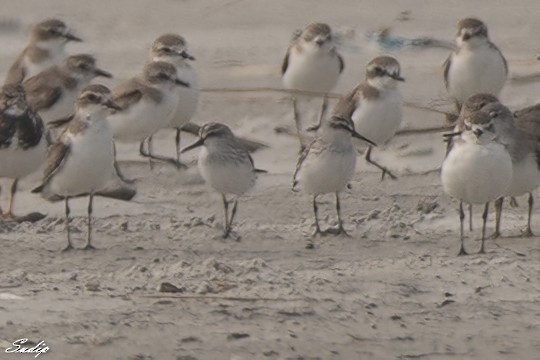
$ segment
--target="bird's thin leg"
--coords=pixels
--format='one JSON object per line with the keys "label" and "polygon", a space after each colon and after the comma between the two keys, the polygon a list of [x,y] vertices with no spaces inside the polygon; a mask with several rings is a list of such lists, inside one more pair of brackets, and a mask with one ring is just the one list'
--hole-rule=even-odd
{"label": "bird's thin leg", "polygon": [[152,136],[150,136],[146,139],[148,152],[147,151],[150,170],[153,170],[154,166],[152,159],[153,159],[153,154],[152,156],[153,149],[153,145]]}
{"label": "bird's thin leg", "polygon": [[317,195],[314,195],[313,200],[313,206],[315,221],[315,228],[316,228],[314,233],[313,236],[316,236],[317,234],[324,235],[324,232],[322,232],[320,226],[319,227],[318,214],[318,206],[316,201]]}
{"label": "bird's thin leg", "polygon": [[228,236],[230,232],[229,224],[229,220],[228,211],[229,203],[226,198],[225,194],[222,193],[222,197],[224,208],[224,231],[223,236],[224,238],[228,237]]}
{"label": "bird's thin leg", "polygon": [[328,96],[326,93],[323,97],[323,101],[322,103],[321,110],[319,118],[318,125],[316,126],[320,127],[325,119],[328,106]]}
{"label": "bird's thin leg", "polygon": [[305,145],[303,144],[302,137],[303,139],[302,132],[302,124],[299,110],[298,109],[297,100],[294,96],[291,98],[293,110],[293,114],[298,137],[299,141],[299,153],[301,153],[304,149]]}
{"label": "bird's thin leg", "polygon": [[69,201],[69,197],[65,197],[65,227],[67,235],[67,239],[68,243],[67,247],[63,249],[63,253],[64,252],[74,249],[74,248],[71,242],[70,231],[70,214]]}
{"label": "bird's thin leg", "polygon": [[87,229],[87,243],[85,247],[84,246],[84,250],[95,250],[95,247],[91,244],[92,236],[92,223],[93,203],[94,194],[92,191],[89,196],[88,207],[87,212],[88,210]]}
{"label": "bird's thin leg", "polygon": [[187,165],[185,164],[180,161],[181,145],[181,129],[180,127],[176,129],[175,143],[176,149],[176,162],[178,167],[187,168]]}
{"label": "bird's thin leg", "polygon": [[490,237],[491,239],[495,239],[501,236],[500,230],[502,215],[502,210],[503,208],[504,198],[502,197],[494,201],[495,215],[495,229],[493,233]]}
{"label": "bird's thin leg", "polygon": [[10,194],[10,199],[9,203],[8,212],[6,215],[7,217],[14,218],[15,216],[13,213],[13,208],[15,195],[17,190],[18,180],[19,179],[15,179],[12,184]]}
{"label": "bird's thin leg", "polygon": [[[151,137],[146,138],[140,143],[139,150],[140,155],[144,157],[148,158],[150,169],[153,169],[153,165],[154,165],[152,160],[157,160],[163,162],[168,163],[178,168],[182,167],[175,159],[157,155],[153,155],[152,152],[153,145],[152,139],[152,135]],[[145,142],[147,145],[147,152],[145,149]]]}
{"label": "bird's thin leg", "polygon": [[460,200],[459,208],[460,228],[460,239],[461,245],[460,250],[458,254],[458,256],[467,255],[467,253],[464,246],[464,222],[465,214],[463,208],[463,204]]}
{"label": "bird's thin leg", "polygon": [[232,228],[232,224],[237,211],[238,201],[238,200],[236,197],[233,202],[233,206],[231,212],[229,220],[228,229],[229,227],[229,233],[231,232]]}
{"label": "bird's thin leg", "polygon": [[306,129],[309,132],[317,131],[322,125],[323,122],[326,117],[326,114],[328,106],[328,96],[326,93],[323,98],[322,107],[321,105],[321,110],[318,121],[316,124]]}
{"label": "bird's thin leg", "polygon": [[484,245],[485,241],[485,234],[486,224],[488,216],[489,207],[489,203],[486,203],[484,209],[483,216],[482,214],[483,221],[482,230],[481,247],[479,251],[480,254],[484,254],[485,253],[485,249]]}
{"label": "bird's thin leg", "polygon": [[388,174],[393,180],[397,179],[397,177],[385,167],[372,160],[371,157],[372,146],[369,146],[366,152],[365,159],[368,163],[373,165],[380,169],[382,172],[381,180],[384,180],[385,175]]}
{"label": "bird's thin leg", "polygon": [[[0,216],[3,216],[3,210],[1,206],[0,207]],[[0,185],[0,195],[1,193],[2,188]]]}
{"label": "bird's thin leg", "polygon": [[473,232],[473,208],[472,204],[469,204],[469,231]]}
{"label": "bird's thin leg", "polygon": [[523,235],[529,237],[535,236],[534,235],[533,231],[532,233],[531,224],[531,220],[534,202],[534,197],[532,193],[532,192],[529,193],[528,206],[528,214],[527,227]]}
{"label": "bird's thin leg", "polygon": [[338,192],[335,193],[336,197],[336,209],[338,221],[338,229],[337,233],[340,234],[350,237],[350,236],[345,230],[343,226],[343,222],[341,218],[341,207],[340,203],[339,194]]}

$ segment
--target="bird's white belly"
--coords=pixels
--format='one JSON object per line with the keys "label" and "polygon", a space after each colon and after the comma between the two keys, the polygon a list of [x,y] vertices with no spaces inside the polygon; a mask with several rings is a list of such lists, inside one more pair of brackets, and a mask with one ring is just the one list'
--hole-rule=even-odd
{"label": "bird's white belly", "polygon": [[174,114],[171,118],[169,127],[180,127],[189,121],[192,117],[197,109],[199,94],[198,83],[196,75],[191,68],[178,67],[177,70],[178,78],[190,84],[189,88],[178,86],[175,91],[178,97],[178,102]]}
{"label": "bird's white belly", "polygon": [[199,155],[198,166],[201,175],[209,185],[220,193],[240,195],[244,193],[253,187],[256,179],[256,175],[251,164],[248,160],[236,162],[232,161],[221,161],[210,160],[210,155],[206,147],[203,147]]}
{"label": "bird's white belly", "polygon": [[507,190],[505,195],[510,196],[518,196],[532,191],[540,186],[540,173],[536,159],[535,154],[531,154],[517,164],[513,164],[513,175],[511,184]]}
{"label": "bird's white belly", "polygon": [[64,196],[73,196],[100,190],[105,186],[115,172],[114,169],[114,159],[112,138],[109,133],[104,135],[101,130],[95,129],[86,129],[92,132],[81,136],[74,136],[72,140],[71,151],[65,163],[59,171],[53,177],[49,185],[51,191],[56,194]]}
{"label": "bird's white belly", "polygon": [[473,51],[474,52],[463,49],[457,55],[453,56],[448,74],[448,82],[450,95],[462,103],[469,97],[478,93],[489,93],[498,96],[504,85],[507,76],[503,59],[499,53],[494,49],[487,47]]}
{"label": "bird's white belly", "polygon": [[383,145],[392,138],[401,125],[402,119],[402,109],[401,96],[397,90],[393,90],[384,98],[371,100],[366,100],[362,101],[359,108],[353,113],[352,118],[355,125],[355,130],[360,134],[379,145]]}
{"label": "bird's white belly", "polygon": [[45,161],[47,157],[47,147],[45,139],[42,136],[42,138],[38,145],[30,148],[24,149],[18,147],[16,139],[13,140],[12,144],[8,147],[0,150],[0,177],[14,178],[21,178],[35,172]]}
{"label": "bird's white belly", "polygon": [[109,123],[113,133],[114,138],[121,141],[141,141],[154,133],[160,129],[166,127],[171,118],[177,103],[176,96],[169,94],[163,97],[161,102],[157,103],[151,100],[143,99],[127,109],[108,116]]}
{"label": "bird's white belly", "polygon": [[309,154],[303,163],[298,175],[299,184],[302,190],[311,194],[320,194],[338,192],[343,190],[354,174],[356,163],[356,152],[350,143],[348,148],[338,152],[332,151],[328,151],[318,154]]}
{"label": "bird's white belly", "polygon": [[485,146],[469,143],[456,143],[442,165],[441,177],[443,188],[449,195],[467,203],[482,204],[492,201],[504,195],[511,183],[513,174],[512,163],[509,155],[503,146],[497,143],[491,143]]}
{"label": "bird's white belly", "polygon": [[325,93],[330,92],[337,82],[340,74],[340,63],[337,55],[320,52],[306,52],[300,54],[296,53],[291,54],[287,70],[284,74],[282,80],[285,88],[290,89],[319,92]]}

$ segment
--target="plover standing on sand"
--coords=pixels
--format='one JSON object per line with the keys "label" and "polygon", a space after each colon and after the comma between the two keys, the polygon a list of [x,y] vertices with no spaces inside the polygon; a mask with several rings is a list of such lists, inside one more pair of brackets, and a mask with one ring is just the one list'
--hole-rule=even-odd
{"label": "plover standing on sand", "polygon": [[[348,235],[345,230],[341,219],[339,194],[346,186],[354,174],[356,162],[356,150],[351,141],[351,136],[375,145],[372,141],[355,131],[354,123],[349,118],[333,116],[329,120],[323,122],[314,140],[307,146],[299,157],[293,177],[293,192],[299,186],[301,190],[313,195],[313,207],[315,219],[315,235],[320,234],[331,233]],[[317,199],[320,194],[335,193],[336,199],[336,209],[338,220],[338,229],[322,231],[319,225]]]}
{"label": "plover standing on sand", "polygon": [[[344,69],[344,61],[340,54],[336,51],[333,41],[331,28],[327,24],[321,23],[313,23],[305,27],[302,32],[289,46],[283,61],[281,71],[283,84],[286,89],[325,94],[329,92],[335,87],[340,75]],[[304,130],[300,113],[298,109],[297,99],[302,97],[294,93],[292,96],[293,106],[293,110],[296,126],[299,133]],[[328,99],[324,95],[321,112],[319,118],[319,125],[325,115]],[[301,142],[301,149],[304,145]]]}
{"label": "plover standing on sand", "polygon": [[110,179],[116,172],[114,165],[114,147],[112,133],[106,119],[109,109],[119,109],[118,105],[113,102],[111,93],[107,87],[95,84],[83,89],[76,102],[76,110],[74,118],[70,121],[68,126],[55,142],[51,145],[47,164],[42,185],[34,189],[33,192],[41,192],[44,197],[48,198],[53,194],[64,198],[65,204],[66,229],[68,244],[64,251],[73,249],[70,233],[70,211],[69,202],[70,198],[89,195],[87,228],[88,226],[87,242],[84,249],[93,249],[92,241],[92,215],[94,194],[105,186]]}
{"label": "plover standing on sand", "polygon": [[[113,89],[113,99],[122,109],[113,112],[108,118],[112,129],[114,138],[119,141],[140,141],[140,154],[146,157],[151,153],[151,143],[148,143],[149,150],[144,152],[144,144],[147,138],[160,129],[167,127],[176,110],[178,102],[178,96],[175,88],[181,86],[186,88],[190,85],[177,78],[176,68],[167,62],[159,61],[153,61],[146,64],[141,74],[136,76]],[[152,157],[165,161],[172,160],[170,159],[154,156]]]}
{"label": "plover standing on sand", "polygon": [[[176,69],[178,78],[188,86],[179,86],[175,88],[178,98],[178,103],[176,109],[167,126],[176,129],[175,145],[176,149],[176,160],[179,166],[186,166],[180,162],[180,151],[181,129],[192,117],[196,110],[199,96],[198,81],[196,73],[188,61],[189,60],[195,60],[195,58],[188,53],[187,43],[182,36],[174,34],[164,34],[157,38],[152,45],[151,54],[151,61],[163,61],[172,64]],[[151,144],[152,137],[151,135],[147,141]],[[148,155],[152,158],[152,153]]]}
{"label": "plover standing on sand", "polygon": [[504,85],[508,74],[507,62],[499,49],[489,40],[487,26],[480,20],[473,18],[466,18],[458,21],[457,44],[457,49],[450,54],[443,66],[444,81],[449,94],[459,110],[464,101],[471,96],[478,93],[486,93],[498,96]]}
{"label": "plover standing on sand", "polygon": [[503,195],[511,184],[513,174],[511,157],[504,146],[498,142],[492,119],[488,114],[481,112],[474,112],[464,119],[465,130],[447,135],[456,137],[453,147],[447,155],[442,165],[441,178],[444,191],[453,197],[459,200],[460,236],[461,247],[458,255],[465,255],[463,223],[465,215],[463,209],[463,202],[471,204],[484,204],[483,221],[480,253],[484,253],[485,233],[489,202],[496,200]]}
{"label": "plover standing on sand", "polygon": [[[397,84],[405,80],[400,73],[400,65],[395,58],[388,56],[380,56],[371,60],[366,66],[365,80],[347,94],[341,98],[333,111],[334,115],[353,119],[356,131],[380,146],[389,141],[394,135],[401,125],[402,119],[402,99]],[[379,168],[382,172],[382,180],[387,173],[393,179],[398,178],[386,168],[371,159],[372,146],[368,146],[365,156],[367,162]]]}
{"label": "plover standing on sand", "polygon": [[[199,153],[198,166],[201,175],[208,184],[222,195],[225,216],[223,237],[227,238],[231,233],[233,220],[236,214],[239,197],[255,185],[256,173],[263,173],[267,171],[255,168],[253,160],[248,152],[225,124],[210,122],[201,127],[198,140],[181,151],[183,153],[200,146],[204,146]],[[227,199],[227,195],[233,195],[233,200]],[[229,216],[229,209],[232,201],[232,208]]]}
{"label": "plover standing on sand", "polygon": [[[505,145],[512,159],[513,171],[512,183],[502,196],[516,197],[528,193],[528,217],[527,226],[523,234],[526,236],[533,236],[531,228],[531,219],[534,200],[533,191],[540,186],[540,146],[535,136],[530,134],[516,126],[512,112],[501,103],[497,102],[488,104],[480,110],[486,113],[491,117],[494,128],[500,142]],[[500,228],[503,203],[504,198],[502,197],[495,202],[496,216],[496,224],[493,238],[500,236]]]}
{"label": "plover standing on sand", "polygon": [[32,28],[30,34],[30,40],[28,45],[17,58],[8,71],[6,78],[5,83],[19,83],[26,79],[38,74],[53,65],[60,63],[65,57],[64,48],[67,42],[72,41],[81,42],[80,38],[74,35],[62,21],[57,19],[48,19],[35,24]]}
{"label": "plover standing on sand", "polygon": [[30,109],[27,103],[24,91],[20,84],[8,84],[3,86],[0,95],[0,177],[10,178],[14,180],[11,187],[11,195],[7,213],[3,213],[0,208],[0,217],[16,218],[13,212],[14,199],[19,179],[36,171],[47,158],[47,148],[44,125],[40,117]]}
{"label": "plover standing on sand", "polygon": [[91,80],[99,76],[111,78],[111,74],[97,67],[95,58],[87,54],[78,54],[67,57],[61,64],[53,66],[42,72],[24,81],[22,84],[27,94],[27,100],[30,107],[40,115],[46,125],[53,121],[65,118],[73,114],[75,110],[75,102],[81,90],[88,85]]}
{"label": "plover standing on sand", "polygon": [[[498,102],[498,100],[494,95],[481,93],[470,96],[465,102],[464,102],[459,115],[455,121],[454,133],[462,132],[465,128],[464,119],[469,118],[473,113],[481,110],[486,105],[491,103]],[[472,217],[473,213],[472,204],[469,204],[469,230],[473,232],[473,221]],[[447,142],[447,146],[446,153],[450,151],[453,145],[454,137],[448,137],[444,140]]]}

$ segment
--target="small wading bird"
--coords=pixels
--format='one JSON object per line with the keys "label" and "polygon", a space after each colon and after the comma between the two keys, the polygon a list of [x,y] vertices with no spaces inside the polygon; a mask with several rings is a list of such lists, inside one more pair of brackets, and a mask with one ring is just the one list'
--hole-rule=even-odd
{"label": "small wading bird", "polygon": [[[265,173],[267,171],[255,168],[253,160],[248,152],[226,125],[220,123],[210,122],[201,127],[198,140],[181,151],[183,153],[202,145],[198,160],[198,167],[201,175],[212,188],[221,193],[224,207],[224,229],[223,238],[231,236],[232,223],[236,214],[239,197],[252,188],[255,184],[257,173]],[[233,195],[233,200],[227,199],[227,195]],[[232,208],[229,216],[229,209],[232,201]]]}
{"label": "small wading bird", "polygon": [[475,94],[486,93],[498,96],[504,85],[508,74],[507,62],[501,52],[489,39],[487,26],[480,20],[473,18],[466,18],[458,21],[457,44],[457,49],[451,53],[443,65],[443,73],[445,85],[458,110],[466,99]]}
{"label": "small wading bird", "polygon": [[75,109],[74,104],[81,90],[85,87],[96,77],[102,77],[111,78],[112,74],[97,67],[95,58],[87,54],[78,54],[67,57],[61,64],[53,66],[42,72],[24,81],[22,84],[27,94],[27,99],[31,108],[40,115],[46,125],[57,120],[61,123],[63,119],[72,115]]}
{"label": "small wading bird", "polygon": [[[402,119],[402,100],[397,83],[405,81],[400,72],[400,64],[395,58],[388,56],[380,56],[371,60],[366,66],[365,80],[344,96],[340,100],[334,109],[332,114],[343,117],[350,117],[353,121],[357,131],[378,145],[382,145],[388,142],[394,135],[401,125]],[[385,167],[371,159],[372,146],[368,145],[365,156],[366,161],[382,171],[381,180],[387,174],[393,179],[398,178]]]}
{"label": "small wading bird", "polygon": [[64,251],[73,249],[70,233],[70,211],[69,202],[70,198],[89,195],[88,203],[87,242],[84,249],[94,249],[92,242],[92,218],[94,194],[103,188],[116,173],[114,165],[114,145],[111,131],[106,117],[110,109],[120,109],[118,105],[113,102],[110,90],[102,85],[89,85],[80,94],[75,104],[76,110],[75,115],[63,132],[51,146],[42,184],[31,192],[40,193],[47,199],[54,195],[64,198],[65,204],[65,225],[68,244]]}
{"label": "small wading bird", "polygon": [[[176,109],[178,102],[178,96],[175,88],[179,86],[186,87],[190,86],[178,78],[175,66],[162,61],[153,61],[146,64],[142,73],[121,84],[113,90],[114,101],[120,106],[121,110],[113,110],[108,117],[115,141],[140,141],[139,153],[146,158],[151,152],[151,143],[148,143],[148,151],[144,151],[144,145],[148,138],[157,131],[167,126]],[[170,163],[172,159],[154,156],[152,157]],[[173,160],[174,166],[178,164]]]}
{"label": "small wading bird", "polygon": [[[505,106],[498,102],[493,102],[483,107],[481,111],[487,113],[491,119],[496,133],[501,143],[505,145],[512,159],[513,171],[512,183],[503,195],[505,196],[512,197],[528,194],[528,216],[527,225],[523,234],[525,236],[534,236],[531,227],[531,220],[534,201],[533,191],[540,186],[540,146],[534,135],[530,134],[516,126],[512,112]],[[495,231],[491,238],[496,238],[500,236],[500,231],[503,202],[504,198],[501,197],[495,201],[496,221]]]}
{"label": "small wading bird", "polygon": [[[315,221],[315,231],[313,235],[330,233],[348,235],[344,228],[340,212],[341,208],[340,204],[339,193],[344,190],[354,174],[356,162],[356,150],[351,141],[351,137],[355,137],[375,146],[373,142],[355,131],[354,123],[348,118],[333,116],[323,123],[315,138],[304,150],[300,156],[294,173],[292,190],[296,191],[298,185],[304,191],[313,195],[313,206]],[[335,193],[336,201],[336,209],[338,221],[338,228],[322,231],[319,224],[318,215],[317,196],[327,193]]]}
{"label": "small wading bird", "polygon": [[74,41],[78,42],[82,41],[79,37],[75,36],[61,20],[55,19],[47,19],[34,25],[31,30],[29,44],[17,58],[8,71],[5,82],[6,84],[13,83],[20,83],[24,80],[31,77],[64,60],[65,56],[64,49],[67,42]]}
{"label": "small wading bird", "polygon": [[[312,23],[305,28],[302,32],[289,46],[283,61],[281,70],[283,84],[286,89],[325,94],[329,92],[333,89],[344,69],[344,61],[340,54],[336,51],[333,41],[331,28],[327,24],[321,23]],[[293,107],[293,111],[297,130],[299,134],[303,131],[303,126],[300,112],[298,108],[297,100],[298,96],[294,93],[292,97]],[[319,125],[325,116],[328,102],[327,96],[324,95],[319,121]],[[300,137],[301,145],[301,150],[304,146],[302,143],[302,137]]]}
{"label": "small wading bird", "polygon": [[27,103],[24,90],[20,84],[7,84],[2,87],[0,94],[0,176],[13,179],[9,204],[7,213],[3,213],[0,208],[0,216],[3,218],[16,219],[13,210],[15,196],[19,179],[37,171],[47,157],[47,147],[44,124],[39,116],[31,110]]}
{"label": "small wading bird", "polygon": [[512,161],[508,152],[502,144],[498,142],[492,119],[488,114],[481,112],[476,112],[463,119],[464,130],[445,135],[455,137],[454,144],[443,162],[441,172],[441,179],[444,191],[453,197],[459,200],[460,238],[461,247],[458,255],[467,255],[464,245],[464,219],[463,202],[471,204],[484,204],[483,221],[480,254],[485,252],[484,244],[489,202],[493,201],[502,196],[511,184],[513,174]]}
{"label": "small wading bird", "polygon": [[[197,107],[199,94],[197,77],[195,72],[188,61],[192,61],[196,59],[188,53],[186,40],[181,36],[174,34],[164,34],[157,38],[152,45],[151,54],[151,61],[163,61],[171,64],[176,67],[178,79],[182,81],[188,86],[180,86],[174,87],[178,97],[178,103],[175,111],[169,122],[166,126],[176,129],[175,145],[176,149],[176,162],[179,167],[188,167],[180,161],[180,152],[181,130],[184,125],[189,122],[195,112]],[[152,135],[148,139],[149,148],[151,149]],[[155,158],[150,152],[147,157]]]}

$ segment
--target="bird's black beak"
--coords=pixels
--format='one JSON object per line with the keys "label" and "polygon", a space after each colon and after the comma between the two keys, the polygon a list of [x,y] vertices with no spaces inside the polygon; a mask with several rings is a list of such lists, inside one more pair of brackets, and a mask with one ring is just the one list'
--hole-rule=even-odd
{"label": "bird's black beak", "polygon": [[352,137],[354,137],[364,141],[368,143],[373,146],[377,146],[374,142],[368,139],[354,130],[352,130],[351,133]]}
{"label": "bird's black beak", "polygon": [[181,153],[183,153],[198,147],[203,145],[204,144],[204,140],[203,138],[199,138],[197,141],[181,150]]}
{"label": "bird's black beak", "polygon": [[111,100],[108,100],[103,104],[109,108],[120,111],[121,109],[122,111],[122,107],[121,107],[115,102]]}
{"label": "bird's black beak", "polygon": [[63,36],[69,41],[82,42],[82,39],[69,32],[68,32]]}
{"label": "bird's black beak", "polygon": [[443,138],[447,139],[452,138],[456,136],[459,136],[463,133],[460,131],[456,132],[448,133],[443,134]]}
{"label": "bird's black beak", "polygon": [[194,57],[184,50],[179,54],[185,59],[192,60],[192,61],[197,59],[194,58],[196,57]]}
{"label": "bird's black beak", "polygon": [[390,77],[395,80],[398,81],[404,82],[406,80],[398,74],[389,74]]}
{"label": "bird's black beak", "polygon": [[190,87],[190,84],[187,82],[185,82],[179,79],[175,79],[174,81],[175,85],[180,86],[182,86],[188,88]]}
{"label": "bird's black beak", "polygon": [[95,76],[99,76],[108,78],[112,78],[113,77],[112,74],[104,70],[97,68],[94,71]]}

